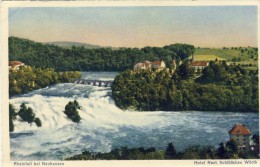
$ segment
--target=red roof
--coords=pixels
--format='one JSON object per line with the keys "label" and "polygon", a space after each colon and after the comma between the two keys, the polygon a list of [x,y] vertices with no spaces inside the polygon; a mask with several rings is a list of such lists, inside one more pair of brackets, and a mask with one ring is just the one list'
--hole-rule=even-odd
{"label": "red roof", "polygon": [[14,66],[25,64],[19,61],[10,61],[9,63],[9,66],[15,67]]}
{"label": "red roof", "polygon": [[147,64],[151,64],[151,62],[149,61],[143,61],[143,63]]}
{"label": "red roof", "polygon": [[153,64],[157,65],[161,65],[162,61],[154,61]]}
{"label": "red roof", "polygon": [[189,65],[194,66],[208,66],[208,62],[202,61],[194,61],[196,62],[191,62],[191,64]]}
{"label": "red roof", "polygon": [[241,124],[236,124],[229,132],[229,134],[236,135],[251,135],[251,134],[250,130],[245,127],[245,125]]}

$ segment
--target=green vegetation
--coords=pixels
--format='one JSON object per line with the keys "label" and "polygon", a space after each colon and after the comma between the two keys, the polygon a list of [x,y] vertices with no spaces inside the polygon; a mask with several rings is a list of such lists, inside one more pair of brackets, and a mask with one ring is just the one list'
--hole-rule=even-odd
{"label": "green vegetation", "polygon": [[132,148],[122,147],[118,149],[115,149],[110,152],[106,153],[92,153],[86,150],[82,152],[82,154],[72,156],[65,160],[171,160],[175,159],[179,160],[184,159],[230,159],[247,158],[251,159],[258,158],[257,152],[247,151],[249,152],[239,152],[235,141],[229,141],[225,143],[221,143],[217,149],[212,146],[205,146],[199,145],[191,146],[186,149],[182,152],[177,152],[174,148],[173,144],[169,143],[166,150],[157,150],[153,147],[151,148],[145,149],[141,147],[139,148]]}
{"label": "green vegetation", "polygon": [[[20,105],[20,109],[18,113],[16,113],[14,106],[11,104],[9,104],[9,131],[12,132],[13,132],[15,127],[14,128],[13,120],[17,120],[16,119],[17,114],[22,120],[29,123],[30,124],[35,123],[37,127],[41,127],[42,125],[42,124],[41,120],[37,117],[35,117],[35,114],[32,109],[33,108],[27,107],[25,103],[23,103]],[[72,101],[74,102],[70,102],[65,106],[65,110],[64,113],[74,122],[79,122],[81,118],[77,110],[81,108],[76,100]]]}
{"label": "green vegetation", "polygon": [[216,62],[210,62],[209,66],[202,70],[202,75],[195,73],[195,71],[190,68],[188,62],[185,62],[178,67],[176,72],[172,76],[165,70],[158,72],[156,72],[145,70],[137,72],[129,70],[123,72],[116,76],[112,88],[112,95],[116,103],[116,105],[123,109],[135,109],[139,111],[156,111],[160,110],[165,111],[188,111],[192,110],[201,111],[228,111],[251,112],[258,112],[258,71],[247,71],[236,65],[227,66],[225,62],[220,63]]}
{"label": "green vegetation", "polygon": [[18,113],[18,114],[22,119],[30,124],[33,122],[34,122],[35,118],[35,114],[33,112],[32,108],[29,107],[28,109],[25,104],[26,103],[22,103],[20,107],[20,109]]}
{"label": "green vegetation", "polygon": [[111,152],[107,153],[96,153],[94,154],[88,151],[83,151],[82,154],[76,155],[65,160],[143,160],[148,159],[163,160],[164,158],[164,151],[158,151],[154,148],[151,148],[145,149],[141,147],[139,148],[134,148],[130,149],[126,147],[120,147],[122,148],[112,150]]}
{"label": "green vegetation", "polygon": [[55,42],[48,42],[43,44],[46,44],[59,46],[65,48],[71,48],[73,46],[80,47],[84,46],[83,47],[87,49],[102,48],[107,48],[109,47],[104,47],[97,45],[88,44],[86,43],[74,42],[59,41]]}
{"label": "green vegetation", "polygon": [[258,145],[259,145],[259,135],[253,135],[252,139],[254,142],[255,143]]}
{"label": "green vegetation", "polygon": [[168,159],[172,159],[176,158],[177,154],[177,153],[174,147],[173,143],[169,143],[166,150],[165,154],[165,158]]}
{"label": "green vegetation", "polygon": [[34,120],[35,124],[36,122],[37,127],[41,127],[42,125],[41,120],[40,119],[36,117]]}
{"label": "green vegetation", "polygon": [[168,67],[174,58],[178,62],[185,59],[194,53],[195,55],[195,59],[207,61],[209,60],[216,59],[220,60],[224,59],[228,62],[235,62],[238,64],[250,67],[249,69],[256,68],[258,59],[258,48],[250,47],[210,48],[195,48],[191,45],[181,44],[177,44],[160,47],[145,47],[140,49],[136,48],[121,48],[117,49],[107,48],[96,48],[96,46],[89,48],[88,45],[84,45],[77,43],[69,43],[63,42],[58,44],[66,47],[55,46],[57,45],[55,43],[45,44],[25,39],[14,37],[9,37],[9,60],[18,60],[23,62],[28,65],[43,68],[53,68],[58,71],[76,71],[74,70],[83,71],[122,71],[133,68],[134,64],[146,60],[152,61],[159,60],[164,60]]}
{"label": "green vegetation", "polygon": [[[212,56],[210,55],[213,55],[219,57],[228,61],[229,62],[236,62],[236,63],[241,65],[248,66],[251,64],[251,68],[253,65],[255,70],[257,65],[258,59],[258,48],[250,47],[232,47],[228,48],[224,47],[225,48],[196,48],[195,51],[195,60],[201,60],[208,61]],[[218,58],[218,60],[222,60],[220,59]],[[202,56],[205,55],[204,57]]]}
{"label": "green vegetation", "polygon": [[55,72],[54,69],[49,68],[45,69],[38,68],[27,66],[21,66],[19,70],[9,70],[9,95],[11,96],[26,93],[30,91],[45,87],[50,85],[64,82],[68,82],[72,79],[80,78],[81,75],[80,72]]}
{"label": "green vegetation", "polygon": [[30,123],[29,124],[35,123],[37,127],[41,127],[42,126],[41,121],[38,117],[35,117],[35,113],[33,112],[32,108],[28,107],[28,109],[25,104],[26,103],[23,103],[20,105],[20,109],[18,113],[16,113],[14,106],[11,104],[9,104],[9,131],[12,132],[13,132],[15,127],[14,128],[13,120],[14,120],[18,119],[16,118],[17,114],[23,121]]}
{"label": "green vegetation", "polygon": [[214,55],[195,55],[194,57],[195,61],[215,61],[217,58],[218,61],[222,60],[220,61],[224,60],[226,60],[218,56]]}
{"label": "green vegetation", "polygon": [[74,122],[78,123],[80,120],[81,119],[79,113],[78,114],[78,109],[80,109],[81,108],[76,100],[73,101],[75,102],[71,102],[71,101],[65,106],[65,110],[64,112],[67,116],[69,118]]}
{"label": "green vegetation", "polygon": [[164,60],[168,65],[171,64],[173,59],[178,61],[186,58],[191,55],[194,51],[194,46],[190,45],[182,44],[176,44],[162,47],[146,47],[141,49],[135,48],[127,48],[113,49],[109,48],[87,49],[83,47],[78,47],[74,46],[70,48],[64,48],[57,46],[45,44],[40,43],[28,40],[15,37],[9,37],[9,60],[18,60],[28,65],[37,67],[45,69],[46,68],[53,68],[57,71],[76,71],[74,70],[83,71],[122,71],[128,69],[132,69],[135,63],[147,60],[151,61],[160,60]]}
{"label": "green vegetation", "polygon": [[229,61],[230,59],[230,62],[232,58],[239,57],[240,51],[239,49],[228,49],[212,48],[199,48],[201,49],[196,48],[194,54],[196,59],[196,55],[214,55],[227,60]]}
{"label": "green vegetation", "polygon": [[12,104],[9,104],[9,131],[12,132],[14,131],[14,127],[13,120],[16,120],[17,112],[16,114],[15,109]]}
{"label": "green vegetation", "polygon": [[18,113],[18,114],[23,120],[24,121],[30,123],[28,124],[32,124],[34,122],[36,123],[37,127],[41,127],[42,125],[40,120],[37,116],[36,118],[35,115],[32,109],[33,108],[28,107],[28,109],[25,104],[26,103],[22,103],[20,107],[20,109]]}
{"label": "green vegetation", "polygon": [[225,146],[224,143],[220,143],[219,148],[217,150],[217,155],[220,159],[224,159],[233,158],[231,159],[239,158],[238,155],[238,150],[236,142],[233,140],[226,142]]}

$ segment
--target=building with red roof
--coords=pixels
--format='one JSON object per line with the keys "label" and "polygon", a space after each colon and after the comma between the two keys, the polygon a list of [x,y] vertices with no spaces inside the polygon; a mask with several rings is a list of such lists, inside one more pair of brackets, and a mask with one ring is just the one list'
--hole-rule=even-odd
{"label": "building with red roof", "polygon": [[164,61],[155,61],[152,63],[152,67],[156,69],[161,69],[159,70],[166,68],[166,65]]}
{"label": "building with red roof", "polygon": [[209,62],[205,61],[195,61],[194,55],[192,55],[192,58],[190,63],[190,67],[195,68],[195,70],[201,69],[201,70],[208,66],[209,64]]}
{"label": "building with red roof", "polygon": [[20,66],[24,66],[25,64],[23,62],[19,61],[10,61],[9,64],[9,69],[16,70],[18,70]]}
{"label": "building with red roof", "polygon": [[231,140],[235,140],[238,145],[238,149],[241,151],[245,150],[249,150],[250,148],[251,135],[252,135],[250,131],[245,125],[241,124],[238,124],[234,125],[232,129],[229,131],[230,139]]}
{"label": "building with red roof", "polygon": [[202,61],[194,61],[196,62],[191,62],[190,65],[190,67],[192,67],[196,69],[202,69],[208,66],[210,64],[208,62]]}
{"label": "building with red roof", "polygon": [[162,70],[162,69],[166,68],[166,65],[164,61],[156,61],[152,62],[148,61],[142,61],[144,62],[140,62],[134,65],[134,70],[151,70],[153,68],[158,70]]}

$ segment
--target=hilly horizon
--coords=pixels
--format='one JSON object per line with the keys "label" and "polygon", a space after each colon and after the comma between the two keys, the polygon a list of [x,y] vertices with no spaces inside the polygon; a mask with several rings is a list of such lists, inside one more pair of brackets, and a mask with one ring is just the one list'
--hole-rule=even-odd
{"label": "hilly horizon", "polygon": [[[120,47],[104,46],[93,44],[86,43],[82,42],[62,41],[55,41],[45,42],[41,42],[31,39],[15,36],[9,36],[8,38],[12,37],[21,39],[33,42],[44,44],[46,44],[58,46],[64,48],[70,48],[73,46],[79,47],[83,46],[87,49],[92,49],[105,48],[118,49],[132,48],[136,48],[140,49],[148,47],[155,48],[161,48],[163,47],[172,45],[177,44],[188,44],[186,43],[172,43],[162,46],[147,46],[139,48],[137,47],[128,47],[122,46]],[[232,48],[237,49],[253,48],[257,48],[259,47],[245,46],[241,46],[223,47],[209,47],[195,46],[195,47],[197,50],[206,49],[206,50],[211,49],[216,50],[220,49],[223,50],[223,48],[228,49]]]}
{"label": "hilly horizon", "polygon": [[88,49],[104,48],[113,48],[110,46],[103,46],[91,44],[78,42],[62,41],[54,41],[50,42],[43,42],[43,44],[49,44],[59,46],[65,48],[71,48],[73,46],[80,47],[82,46]]}

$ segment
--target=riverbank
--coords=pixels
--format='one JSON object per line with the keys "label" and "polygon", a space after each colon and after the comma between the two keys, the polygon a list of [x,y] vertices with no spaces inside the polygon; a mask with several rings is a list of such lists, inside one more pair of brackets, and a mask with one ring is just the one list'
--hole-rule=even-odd
{"label": "riverbank", "polygon": [[121,73],[115,78],[112,89],[112,95],[117,106],[123,109],[129,109],[139,111],[213,111],[211,112],[220,111],[247,112],[258,112],[258,108],[259,104],[258,99],[258,77],[256,72],[248,72],[237,66],[227,66],[224,64],[219,64],[213,63],[202,71],[202,74],[190,73],[190,69],[188,66],[185,73],[180,71],[185,71],[185,69],[177,69],[175,73],[171,75],[165,70],[158,72],[148,70],[136,71],[128,70]]}
{"label": "riverbank", "polygon": [[221,144],[218,147],[198,145],[190,146],[181,152],[177,152],[174,147],[175,144],[169,143],[165,150],[158,150],[153,147],[146,149],[142,147],[136,148],[130,148],[124,147],[118,148],[106,153],[92,153],[88,151],[84,151],[80,154],[75,155],[65,159],[66,160],[176,160],[199,159],[258,159],[258,150],[253,151],[249,150],[250,151],[239,152],[236,143],[233,141],[229,141]]}
{"label": "riverbank", "polygon": [[20,66],[19,69],[10,69],[9,72],[9,96],[11,97],[13,96],[27,93],[33,90],[35,90],[49,86],[59,83],[66,83],[70,82],[74,79],[77,79],[81,77],[81,73],[76,71],[56,72],[52,69],[50,68],[44,69],[27,66]]}

